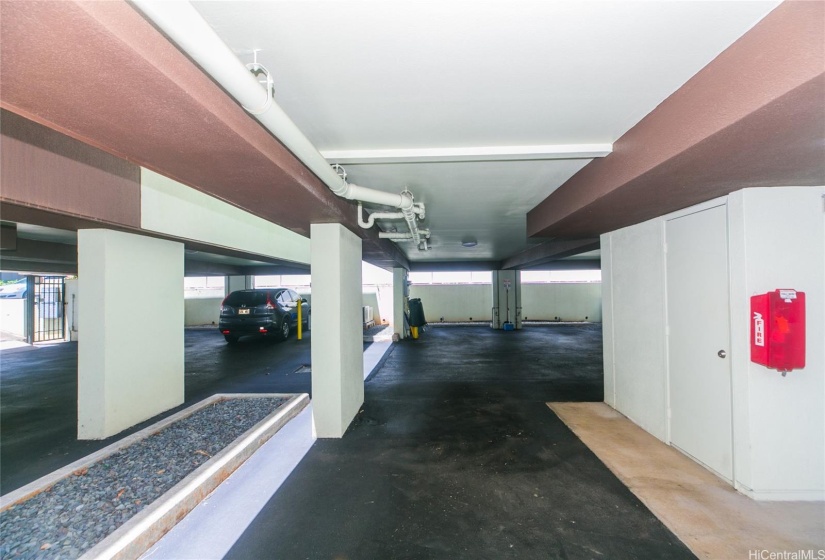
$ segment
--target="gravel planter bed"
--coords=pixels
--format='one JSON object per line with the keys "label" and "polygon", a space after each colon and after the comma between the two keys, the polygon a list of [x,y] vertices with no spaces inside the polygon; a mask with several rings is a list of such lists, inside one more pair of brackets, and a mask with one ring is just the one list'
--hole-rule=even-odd
{"label": "gravel planter bed", "polygon": [[244,398],[221,398],[128,445],[73,472],[40,491],[0,512],[0,558],[77,558],[100,542],[231,444],[292,399],[280,396]]}

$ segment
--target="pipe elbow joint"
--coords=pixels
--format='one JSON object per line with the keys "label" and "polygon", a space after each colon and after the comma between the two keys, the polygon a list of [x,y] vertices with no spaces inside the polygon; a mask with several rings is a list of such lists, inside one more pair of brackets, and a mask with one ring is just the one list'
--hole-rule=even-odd
{"label": "pipe elbow joint", "polygon": [[370,229],[374,224],[375,219],[373,215],[368,215],[367,220],[363,220],[363,206],[359,201],[358,208],[358,222],[359,226],[365,229]]}
{"label": "pipe elbow joint", "polygon": [[406,189],[400,193],[401,201],[398,207],[403,211],[407,211],[414,210],[416,206],[412,193]]}

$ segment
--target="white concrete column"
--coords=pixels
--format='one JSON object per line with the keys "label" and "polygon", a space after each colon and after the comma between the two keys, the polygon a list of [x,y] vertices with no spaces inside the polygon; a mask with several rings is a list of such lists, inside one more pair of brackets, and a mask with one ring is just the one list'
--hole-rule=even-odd
{"label": "white concrete column", "polygon": [[509,311],[509,321],[514,324],[515,329],[521,329],[522,325],[521,302],[521,288],[519,271],[513,270],[499,270],[493,272],[492,278],[493,290],[493,310],[491,327],[495,329],[503,329],[504,323],[508,321],[508,309]]}
{"label": "white concrete column", "polygon": [[311,224],[312,319],[311,356],[313,413],[316,435],[320,438],[341,438],[364,401],[363,368],[363,342],[361,308],[362,303],[361,266],[361,239],[340,224]]}
{"label": "white concrete column", "polygon": [[83,336],[79,343],[78,368],[78,439],[103,439],[182,403],[184,398],[184,302],[183,298],[184,246],[180,243],[103,229],[78,230],[78,315],[83,318]]}
{"label": "white concrete column", "polygon": [[241,275],[230,275],[226,276],[225,289],[225,295],[229,295],[233,291],[248,289],[252,289],[254,286],[254,277],[249,275],[245,276]]}
{"label": "white concrete column", "polygon": [[409,329],[405,324],[404,319],[408,304],[408,273],[406,269],[402,268],[393,268],[393,332],[399,335],[401,339],[409,337]]}

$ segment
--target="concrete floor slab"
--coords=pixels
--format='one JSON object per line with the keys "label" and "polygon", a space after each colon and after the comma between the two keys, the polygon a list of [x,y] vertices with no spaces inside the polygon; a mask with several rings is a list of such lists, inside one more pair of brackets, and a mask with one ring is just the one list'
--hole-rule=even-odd
{"label": "concrete floor slab", "polygon": [[736,491],[728,484],[672,447],[665,444],[604,403],[569,403],[553,402],[547,404],[559,417],[642,502],[701,559],[769,558],[760,551],[777,552],[813,551],[811,558],[825,558],[825,502],[758,502]]}
{"label": "concrete floor slab", "polygon": [[225,558],[470,558],[475,559],[583,558],[693,558],[692,554],[543,404],[550,400],[602,400],[601,335],[600,325],[530,327],[513,333],[469,326],[429,330],[419,339],[395,344],[392,354],[366,385],[366,403],[342,440],[318,440]]}

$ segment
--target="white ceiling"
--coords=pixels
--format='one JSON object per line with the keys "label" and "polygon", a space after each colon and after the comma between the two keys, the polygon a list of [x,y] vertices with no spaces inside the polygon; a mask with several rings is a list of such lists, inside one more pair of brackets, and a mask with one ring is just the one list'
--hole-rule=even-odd
{"label": "white ceiling", "polygon": [[[192,2],[243,62],[251,62],[253,49],[261,49],[258,58],[274,75],[277,101],[320,151],[420,148],[503,147],[532,145],[612,143],[775,7],[779,1],[481,1],[450,1],[287,0],[263,2]],[[424,253],[402,244],[411,260],[503,259],[539,241],[525,239],[525,214],[591,160],[557,160],[366,164],[346,164],[350,180],[364,186],[398,192],[406,185],[427,207],[426,226],[432,231],[432,250]],[[459,244],[466,237],[477,237],[478,246],[468,251]]]}

